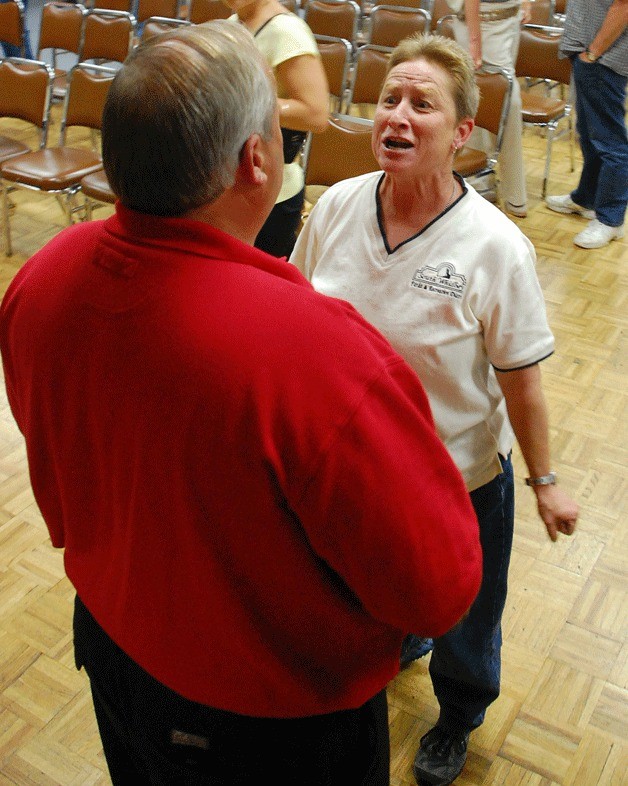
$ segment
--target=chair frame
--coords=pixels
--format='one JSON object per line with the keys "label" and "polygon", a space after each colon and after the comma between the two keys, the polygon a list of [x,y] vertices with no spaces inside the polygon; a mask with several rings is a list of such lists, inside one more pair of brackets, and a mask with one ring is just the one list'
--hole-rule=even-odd
{"label": "chair frame", "polygon": [[104,206],[108,204],[113,204],[116,200],[115,194],[111,190],[111,195],[106,199],[101,196],[103,184],[96,184],[96,187],[93,186],[93,178],[103,177],[108,187],[109,187],[104,168],[83,177],[80,182],[80,190],[84,198],[85,216],[86,220],[92,220],[93,216],[93,212],[96,208]]}
{"label": "chair frame", "polygon": [[[187,20],[194,24],[198,24],[216,19],[228,18],[233,13],[229,7],[217,0],[189,0],[187,11]],[[215,15],[207,12],[210,7],[219,8],[221,5],[225,7],[225,13],[221,11],[221,15]],[[202,7],[201,11],[197,10]]]}
{"label": "chair frame", "polygon": [[[320,186],[327,187],[342,180],[372,171],[378,171],[380,167],[372,151],[371,145],[373,121],[340,113],[331,113],[328,119],[328,130],[319,134],[308,134],[303,153],[303,165],[305,176],[305,186]],[[350,154],[355,152],[363,156],[357,159]],[[330,141],[329,132],[335,137],[336,143]]]}
{"label": "chair frame", "polygon": [[[352,57],[353,50],[351,42],[344,38],[321,35],[314,35],[321,57],[328,82],[330,98],[334,100],[335,106],[333,112],[342,113],[345,107],[346,91],[353,62]],[[342,60],[342,69],[337,68]]]}
{"label": "chair frame", "polygon": [[[403,38],[414,33],[428,33],[431,29],[431,16],[425,9],[393,4],[378,4],[373,7],[369,15],[368,30],[366,37],[366,41],[368,44],[394,47]],[[387,21],[391,26],[400,27],[403,31],[403,17],[405,16],[408,21],[411,19],[421,19],[423,24],[415,30],[410,30],[404,34],[401,32],[394,42],[390,42],[390,39],[380,40],[373,40],[373,35],[374,29],[378,23],[377,21],[380,16],[384,17],[383,25]]]}
{"label": "chair frame", "polygon": [[[41,20],[37,56],[37,60],[43,60],[42,51],[51,50],[51,65],[55,74],[55,81],[53,87],[53,98],[63,98],[67,87],[67,73],[68,69],[59,67],[57,61],[59,55],[71,54],[76,56],[75,65],[79,60],[83,37],[83,26],[87,10],[83,4],[66,2],[65,0],[46,0],[43,6]],[[74,24],[67,24],[71,20]],[[57,38],[56,31],[60,31]]]}
{"label": "chair frame", "polygon": [[[548,85],[548,95],[542,98],[527,91],[521,91],[522,109],[522,119],[525,127],[546,128],[547,143],[541,195],[544,199],[546,194],[551,162],[553,142],[567,134],[569,142],[570,166],[571,173],[575,168],[574,155],[572,106],[569,100],[553,98],[549,95],[549,90],[556,85],[563,85],[569,87],[571,80],[571,65],[568,59],[558,57],[563,29],[557,26],[528,24],[521,27],[519,53],[515,69],[517,78],[533,79]],[[543,119],[531,120],[533,108],[543,114]],[[558,133],[558,126],[564,119],[568,126]],[[554,57],[550,57],[550,50],[554,53]],[[532,48],[528,54],[527,47]]]}
{"label": "chair frame", "polygon": [[[98,102],[83,103],[80,107],[74,106],[79,99],[74,99],[72,89],[77,73],[81,71],[97,75],[94,81],[101,89],[107,79],[107,91],[117,71],[109,67],[87,63],[79,63],[71,69],[68,81],[68,90],[65,97],[58,144],[49,150],[64,148],[77,151],[76,147],[66,146],[66,135],[69,127],[80,126],[96,130],[100,130],[102,119],[102,104]],[[9,193],[19,188],[42,193],[54,195],[59,203],[69,224],[73,223],[73,217],[76,212],[85,217],[85,206],[77,203],[75,198],[80,189],[80,180],[83,175],[73,180],[66,187],[48,188],[22,181],[18,178],[6,179],[5,166],[9,166],[15,161],[27,160],[29,155],[38,155],[38,151],[32,154],[27,153],[4,162],[0,167],[3,208],[5,252],[6,256],[12,256],[12,249],[9,218]],[[102,163],[98,152],[98,164],[92,171],[102,167]]]}
{"label": "chair frame", "polygon": [[[355,49],[357,43],[361,20],[361,8],[355,0],[308,0],[304,7],[303,19],[311,29],[313,34],[328,35],[332,37],[341,37],[349,40]],[[339,18],[346,13],[349,8],[353,16],[350,34],[347,35],[336,27]],[[313,24],[311,17],[319,11],[323,16],[328,12],[330,28],[324,25],[324,29],[319,28],[315,19]]]}
{"label": "chair frame", "polygon": [[2,40],[19,48],[22,58],[25,53],[24,31],[25,29],[25,9],[21,0],[9,0],[0,4],[0,28],[2,31]]}
{"label": "chair frame", "polygon": [[[459,173],[473,184],[473,180],[489,176],[494,179],[496,195],[498,190],[499,183],[496,170],[498,157],[502,146],[504,131],[509,110],[513,86],[513,77],[503,69],[491,65],[476,72],[476,81],[480,89],[480,102],[476,116],[475,126],[487,130],[495,136],[495,142],[491,151],[487,152],[483,155],[486,160],[483,166],[473,171],[464,171]],[[503,92],[500,111],[496,113],[486,94],[492,83],[503,80]],[[478,152],[467,143],[458,151],[457,156],[463,157],[465,151],[472,152]],[[485,196],[491,189],[485,191],[481,190],[478,192]],[[457,169],[455,157],[453,170]],[[481,93],[484,87],[485,94]]]}
{"label": "chair frame", "polygon": [[[373,53],[377,55],[382,54],[382,61],[388,58],[393,49],[392,47],[387,47],[371,44],[366,44],[359,47],[355,53],[352,77],[348,86],[345,111],[349,114],[352,107],[365,104],[375,107],[379,99],[379,94],[381,90],[382,84],[375,84],[371,81],[367,81],[373,91],[365,95],[362,94],[363,87],[361,76],[363,67],[363,57],[368,57],[368,53]],[[359,100],[364,98],[369,100]]]}
{"label": "chair frame", "polygon": [[[94,61],[99,65],[106,63],[122,63],[131,52],[133,48],[136,26],[136,18],[128,12],[97,8],[87,10],[84,19],[79,58],[79,62]],[[125,55],[121,48],[120,53],[114,53],[105,47],[101,49],[95,48],[90,36],[91,18],[102,20],[106,23],[114,24],[126,20],[128,27],[128,41]],[[94,49],[86,49],[86,42]]]}
{"label": "chair frame", "polygon": [[[54,73],[50,65],[44,62],[15,57],[0,59],[0,109],[0,118],[12,118],[21,120],[37,127],[39,134],[38,150],[44,149],[47,144],[50,122],[50,111],[52,96]],[[33,97],[36,92],[31,89],[27,89],[11,91],[9,84],[5,84],[4,72],[8,70],[9,75],[6,81],[11,82],[18,88],[17,82],[23,80],[29,84],[39,77],[35,77],[35,73],[42,72],[41,80],[45,83],[43,91],[38,91],[42,101],[33,105]],[[3,157],[0,162],[8,160],[22,153],[16,151],[14,155]],[[29,152],[31,148],[16,140],[23,147],[22,152]],[[14,68],[18,73],[22,72],[22,76],[10,73]],[[11,140],[12,136],[0,135],[5,138]]]}
{"label": "chair frame", "polygon": [[177,19],[179,18],[180,4],[180,0],[138,0],[136,15],[136,20],[138,25],[154,17]]}

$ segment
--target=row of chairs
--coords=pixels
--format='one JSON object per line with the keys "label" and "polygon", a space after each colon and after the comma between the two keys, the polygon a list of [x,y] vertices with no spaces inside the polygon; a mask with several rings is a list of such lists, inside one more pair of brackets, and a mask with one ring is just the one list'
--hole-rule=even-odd
{"label": "row of chairs", "polygon": [[[40,152],[25,157],[25,145],[0,136],[0,160],[4,182],[5,248],[11,253],[8,211],[8,193],[19,186],[56,193],[70,222],[75,212],[80,211],[90,217],[94,204],[114,201],[103,172],[99,155],[88,163],[90,170],[67,168],[68,158],[64,153],[66,127],[76,124],[99,129],[104,95],[89,98],[91,115],[85,124],[77,121],[88,116],[79,93],[67,94],[64,107],[59,151],[52,154],[46,148],[51,87],[48,95],[41,87],[47,79],[54,79],[53,69],[40,63],[37,70],[31,62],[8,59],[0,64],[0,114],[30,120],[41,129]],[[370,120],[356,118],[363,106],[376,103],[391,49],[372,45],[359,47],[355,61],[350,59],[351,45],[345,40],[319,36],[318,41],[331,86],[333,81],[329,66],[331,53],[340,46],[341,57],[340,84],[347,84],[348,62],[352,62],[353,74],[348,90],[341,86],[328,130],[324,134],[309,135],[304,154],[307,183],[325,186],[351,175],[356,167],[368,167],[366,171],[376,167],[368,142],[366,156],[338,155],[336,138],[339,127],[340,138],[359,151],[356,139],[370,135]],[[456,162],[457,171],[472,180],[487,174],[494,176],[511,90],[511,80],[502,72],[478,75],[482,97],[476,121],[478,126],[488,130],[495,136],[495,147],[489,154],[466,146],[459,152]],[[568,70],[561,75],[539,67],[552,47],[556,47],[560,30],[530,26],[523,29],[520,61],[526,52],[530,63],[525,75],[568,82]],[[545,193],[552,143],[558,122],[569,113],[566,103],[549,95],[533,93],[534,103],[527,107],[529,122],[548,127],[548,153],[543,188]],[[36,112],[32,98],[37,92],[32,75],[30,84],[17,88],[17,83],[27,63],[33,72],[44,70],[46,76],[39,76],[39,95],[45,94],[48,107]],[[159,18],[146,21],[144,35],[151,35],[171,25],[190,24],[187,20]],[[79,84],[84,86],[91,81],[84,74],[89,74],[94,82],[104,83],[105,71],[90,70],[87,63],[74,70],[80,73]],[[314,162],[324,160],[328,153],[330,157],[329,172],[321,182],[314,183],[321,175],[314,174],[322,168]],[[19,99],[30,94],[29,107],[20,112],[17,106]],[[49,172],[63,162],[63,179]],[[87,202],[77,202],[81,179]],[[554,51],[553,59],[568,67],[569,61],[559,61]],[[354,115],[351,119],[342,120],[348,112]],[[529,39],[531,47],[523,43]]]}

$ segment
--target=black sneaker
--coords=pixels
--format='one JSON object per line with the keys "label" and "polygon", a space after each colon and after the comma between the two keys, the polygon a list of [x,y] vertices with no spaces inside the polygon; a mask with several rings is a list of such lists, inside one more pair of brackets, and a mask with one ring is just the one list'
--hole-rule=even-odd
{"label": "black sneaker", "polygon": [[469,732],[451,732],[437,725],[421,738],[419,749],[415,758],[413,769],[414,775],[418,784],[429,784],[429,786],[445,786],[453,782],[463,769],[467,755],[467,746],[469,738]]}
{"label": "black sneaker", "polygon": [[428,654],[433,648],[433,643],[432,639],[419,637],[414,634],[408,634],[402,643],[402,647],[400,659],[400,668],[404,669],[412,662]]}

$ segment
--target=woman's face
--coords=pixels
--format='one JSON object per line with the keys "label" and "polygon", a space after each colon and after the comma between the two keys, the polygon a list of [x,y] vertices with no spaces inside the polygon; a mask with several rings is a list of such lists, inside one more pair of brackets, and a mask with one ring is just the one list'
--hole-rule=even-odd
{"label": "woman's face", "polygon": [[389,73],[383,88],[375,114],[372,145],[374,154],[381,168],[387,173],[414,176],[445,168],[451,169],[451,159],[454,142],[460,144],[462,131],[457,121],[452,82],[447,72],[439,66],[424,59],[419,59],[398,64]]}

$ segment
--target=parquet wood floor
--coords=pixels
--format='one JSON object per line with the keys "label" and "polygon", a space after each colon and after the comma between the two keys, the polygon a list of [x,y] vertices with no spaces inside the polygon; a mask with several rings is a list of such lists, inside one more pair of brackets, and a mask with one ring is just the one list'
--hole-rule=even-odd
{"label": "parquet wood floor", "polygon": [[[551,545],[535,512],[533,493],[523,485],[524,467],[519,453],[515,454],[518,499],[516,532],[504,626],[503,694],[488,712],[486,723],[471,737],[467,766],[457,782],[461,786],[618,786],[628,783],[628,682],[627,487],[628,402],[627,387],[628,244],[625,239],[598,251],[578,250],[571,240],[583,225],[580,218],[552,214],[539,200],[545,141],[536,131],[526,130],[524,139],[530,197],[530,214],[517,222],[537,247],[539,275],[557,342],[556,354],[543,363],[544,382],[551,412],[554,470],[582,507],[577,535]],[[70,629],[73,591],[64,574],[61,553],[52,549],[29,486],[22,439],[13,422],[2,385],[0,392],[0,786],[86,786],[109,783],[84,674],[74,669]],[[438,717],[425,657],[400,674],[389,686],[393,786],[412,786],[411,766],[419,738]],[[12,222],[15,255],[9,259],[0,253],[0,294],[27,257],[62,228],[62,214],[54,199],[22,192],[14,196],[17,207]],[[564,193],[574,187],[578,173],[569,172],[566,141],[556,142],[549,193]]]}

